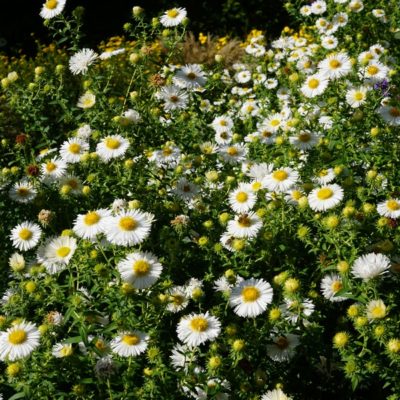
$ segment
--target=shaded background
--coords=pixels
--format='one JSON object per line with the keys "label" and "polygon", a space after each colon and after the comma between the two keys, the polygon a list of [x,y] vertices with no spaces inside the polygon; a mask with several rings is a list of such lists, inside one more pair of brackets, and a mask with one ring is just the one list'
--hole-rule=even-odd
{"label": "shaded background", "polygon": [[[216,35],[224,35],[229,33],[233,36],[242,37],[252,29],[266,30],[268,36],[276,36],[284,26],[289,24],[289,17],[283,7],[284,0],[207,0],[203,1],[191,0],[183,0],[176,2],[169,0],[71,0],[67,0],[66,12],[70,13],[76,6],[85,6],[84,22],[85,44],[93,47],[102,40],[114,35],[123,34],[122,25],[130,20],[132,7],[138,5],[144,8],[149,19],[174,6],[181,6],[187,9],[190,21],[189,30],[195,32],[212,33]],[[0,15],[0,50],[9,54],[15,54],[22,49],[24,53],[33,54],[36,48],[35,38],[45,43],[49,41],[47,30],[43,25],[43,20],[39,15],[44,0],[12,0],[6,2],[7,8],[2,8]]]}

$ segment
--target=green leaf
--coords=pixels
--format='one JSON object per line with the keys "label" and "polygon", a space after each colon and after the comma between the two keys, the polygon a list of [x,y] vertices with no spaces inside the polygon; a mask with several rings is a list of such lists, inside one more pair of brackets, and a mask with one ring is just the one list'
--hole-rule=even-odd
{"label": "green leaf", "polygon": [[18,399],[25,398],[25,393],[23,392],[19,392],[21,393],[17,393],[8,399],[9,400],[14,400]]}

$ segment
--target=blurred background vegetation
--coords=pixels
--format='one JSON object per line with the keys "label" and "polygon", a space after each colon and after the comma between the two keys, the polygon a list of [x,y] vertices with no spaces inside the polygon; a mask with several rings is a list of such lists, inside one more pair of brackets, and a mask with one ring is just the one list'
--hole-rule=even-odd
{"label": "blurred background vegetation", "polygon": [[[289,24],[289,17],[285,9],[283,0],[205,0],[201,1],[187,0],[176,1],[166,0],[113,0],[109,1],[87,0],[67,0],[66,12],[69,12],[77,6],[85,7],[84,30],[86,34],[84,45],[93,47],[101,41],[109,37],[121,34],[123,24],[130,19],[132,7],[136,5],[143,7],[148,18],[160,15],[164,11],[175,6],[186,7],[190,21],[189,30],[196,34],[200,32],[223,36],[228,34],[232,37],[242,38],[252,29],[258,29],[266,32],[267,37],[274,37],[281,31],[284,26]],[[7,13],[3,10],[0,14],[0,52],[4,52],[10,55],[15,55],[23,49],[24,54],[33,54],[36,50],[36,41],[38,40],[42,43],[48,43],[47,31],[39,14],[42,4],[44,0],[7,1]]]}

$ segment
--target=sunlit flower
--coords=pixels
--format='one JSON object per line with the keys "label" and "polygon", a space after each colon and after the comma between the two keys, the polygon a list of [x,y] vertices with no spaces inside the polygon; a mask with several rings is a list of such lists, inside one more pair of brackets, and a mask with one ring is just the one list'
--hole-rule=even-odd
{"label": "sunlit flower", "polygon": [[137,356],[146,351],[147,347],[148,347],[149,335],[143,332],[137,330],[133,330],[135,331],[123,332],[118,335],[111,341],[110,345],[112,352],[122,357],[132,357]]}
{"label": "sunlit flower", "polygon": [[66,0],[47,0],[43,5],[41,10],[40,12],[40,16],[45,19],[49,19],[53,18],[58,15],[62,12],[65,6],[66,2]]}
{"label": "sunlit flower", "polygon": [[37,224],[30,222],[23,222],[12,229],[10,238],[11,238],[14,247],[22,251],[26,251],[35,247],[38,243],[40,239],[42,232],[41,228]]}
{"label": "sunlit flower", "polygon": [[88,67],[95,62],[98,56],[92,49],[84,48],[76,53],[70,58],[69,63],[69,67],[70,71],[74,74],[84,74],[88,71]]}
{"label": "sunlit flower", "polygon": [[344,195],[343,189],[339,185],[335,184],[327,185],[315,189],[311,191],[308,197],[309,204],[311,209],[315,211],[325,211],[334,207],[339,204],[342,200]]}
{"label": "sunlit flower", "polygon": [[173,8],[168,10],[160,17],[160,21],[163,26],[167,27],[171,27],[179,25],[183,21],[187,14],[186,9],[184,8],[179,7],[177,8]]}
{"label": "sunlit flower", "polygon": [[365,281],[369,280],[385,273],[390,269],[391,264],[390,259],[386,256],[380,253],[369,253],[359,257],[355,260],[351,269],[351,272],[354,277],[363,279]]}

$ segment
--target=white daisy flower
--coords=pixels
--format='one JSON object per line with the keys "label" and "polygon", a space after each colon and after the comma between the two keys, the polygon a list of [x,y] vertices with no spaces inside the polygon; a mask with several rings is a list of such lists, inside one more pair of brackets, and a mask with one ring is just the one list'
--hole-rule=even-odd
{"label": "white daisy flower", "polygon": [[84,109],[86,109],[90,108],[94,106],[96,102],[96,98],[95,94],[90,91],[86,91],[79,99],[77,105],[77,107]]}
{"label": "white daisy flower", "polygon": [[40,239],[42,232],[41,228],[37,224],[30,222],[26,221],[18,225],[12,229],[10,237],[13,243],[13,246],[19,250],[26,251],[35,247],[38,243]]}
{"label": "white daisy flower", "polygon": [[386,256],[382,254],[378,253],[369,253],[359,257],[355,260],[351,269],[351,272],[354,277],[359,278],[365,281],[369,280],[385,273],[390,269],[391,265],[390,259]]}
{"label": "white daisy flower", "polygon": [[231,292],[229,301],[231,306],[236,314],[242,317],[255,317],[263,313],[266,309],[268,305],[272,302],[273,292],[271,285],[262,279],[257,280],[252,278],[250,279],[241,281],[238,285],[233,288]]}
{"label": "white daisy flower", "polygon": [[292,325],[296,325],[302,317],[305,326],[307,323],[307,317],[311,316],[315,309],[315,305],[311,300],[306,298],[302,301],[285,298],[283,305],[279,307],[285,319],[291,323]]}
{"label": "white daisy flower", "polygon": [[370,321],[379,320],[383,318],[387,315],[387,310],[386,306],[382,300],[378,299],[378,300],[370,300],[366,306],[366,315],[367,317]]}
{"label": "white daisy flower", "polygon": [[99,209],[94,211],[90,211],[85,214],[78,215],[74,223],[73,229],[76,234],[80,237],[84,239],[95,239],[97,235],[104,232],[106,224],[106,219],[111,216],[110,210],[105,209]]}
{"label": "white daisy flower", "polygon": [[335,179],[336,175],[333,168],[329,168],[327,169],[323,169],[318,172],[316,177],[312,178],[314,179],[312,180],[320,185],[324,185],[327,184],[331,182]]}
{"label": "white daisy flower", "polygon": [[223,145],[231,143],[233,138],[233,134],[231,131],[227,130],[225,131],[220,131],[216,132],[214,138],[217,144]]}
{"label": "white daisy flower", "polygon": [[322,279],[321,284],[321,290],[324,297],[328,300],[332,302],[339,302],[347,300],[347,297],[336,296],[336,292],[337,294],[343,288],[343,284],[342,279],[338,274],[334,273],[327,275]]}
{"label": "white daisy flower", "polygon": [[166,309],[171,312],[176,313],[182,310],[187,306],[189,302],[189,298],[187,295],[185,286],[174,286],[168,290],[169,301],[167,306]]}
{"label": "white daisy flower", "polygon": [[178,182],[176,184],[173,190],[174,195],[175,194],[183,200],[187,201],[192,199],[198,194],[200,190],[199,187],[195,184],[189,181],[185,178],[180,178]]}
{"label": "white daisy flower", "polygon": [[328,78],[322,75],[318,74],[315,74],[308,77],[305,82],[301,88],[301,93],[302,91],[303,95],[309,98],[312,98],[323,93],[327,87],[329,83],[329,82]]}
{"label": "white daisy flower", "polygon": [[62,12],[65,6],[66,2],[66,0],[47,0],[43,5],[41,10],[40,12],[40,16],[45,19],[49,19],[53,18],[58,15]]}
{"label": "white daisy flower", "polygon": [[307,130],[299,132],[296,136],[293,136],[289,137],[289,140],[292,145],[296,148],[300,150],[308,150],[314,147],[318,144],[320,138],[317,134]]}
{"label": "white daisy flower", "polygon": [[187,93],[179,87],[175,85],[168,85],[170,86],[165,86],[161,88],[157,95],[157,99],[164,101],[164,108],[166,112],[181,109],[183,109],[187,107],[189,101],[189,97]]}
{"label": "white daisy flower", "polygon": [[61,178],[60,183],[60,187],[68,187],[70,191],[69,193],[72,195],[78,195],[82,194],[82,184],[80,181],[78,177],[72,175],[68,175],[66,176]]}
{"label": "white daisy flower", "polygon": [[73,351],[72,344],[70,343],[56,343],[52,348],[52,355],[57,358],[63,358],[72,355]]}
{"label": "white daisy flower", "polygon": [[62,263],[59,263],[55,261],[50,261],[46,258],[45,254],[49,244],[57,238],[58,237],[48,237],[44,243],[40,245],[37,251],[36,255],[37,263],[45,268],[47,273],[51,275],[57,274],[58,273],[66,269],[66,264]]}
{"label": "white daisy flower", "polygon": [[123,281],[130,283],[134,287],[138,289],[144,289],[153,285],[158,279],[161,274],[163,268],[156,257],[151,252],[135,252],[129,254],[117,264],[117,268],[121,276]]}
{"label": "white daisy flower", "polygon": [[192,89],[203,87],[206,83],[205,75],[200,65],[196,64],[188,64],[178,70],[173,79],[173,83],[178,86],[183,88]]}
{"label": "white daisy flower", "polygon": [[267,345],[267,353],[270,358],[274,361],[278,362],[282,362],[289,361],[293,356],[295,352],[295,348],[299,345],[298,335],[290,334],[284,335],[278,335],[272,338],[273,343]]}
{"label": "white daisy flower", "polygon": [[70,261],[76,250],[77,246],[77,242],[75,238],[68,236],[60,236],[49,241],[44,249],[44,256],[47,261],[51,263],[67,265]]}
{"label": "white daisy flower", "polygon": [[163,26],[166,27],[173,27],[179,25],[185,18],[187,14],[187,12],[185,8],[177,7],[179,8],[173,8],[168,10],[160,17],[160,21]]}
{"label": "white daisy flower", "polygon": [[211,126],[217,133],[222,132],[228,131],[230,132],[233,128],[234,124],[233,123],[233,119],[228,116],[221,116],[214,118],[214,119],[211,124]]}
{"label": "white daisy flower", "polygon": [[314,211],[325,211],[334,207],[339,204],[342,200],[344,196],[343,189],[339,185],[335,184],[327,185],[315,189],[310,192],[308,196],[308,200],[310,208]]}
{"label": "white daisy flower", "polygon": [[85,141],[81,139],[75,138],[71,138],[63,143],[60,148],[60,153],[62,160],[68,163],[79,163],[81,159],[81,156],[89,151],[89,144]]}
{"label": "white daisy flower", "polygon": [[13,185],[9,192],[9,195],[11,199],[17,202],[26,204],[27,203],[31,202],[36,197],[37,193],[36,189],[34,188],[33,184],[26,180],[23,180]]}
{"label": "white daisy flower", "polygon": [[220,147],[218,151],[218,152],[223,159],[225,161],[229,163],[230,164],[236,164],[245,160],[246,158],[247,152],[247,148],[244,144],[240,143],[236,144],[235,142],[235,144],[225,145]]}
{"label": "white daisy flower", "polygon": [[377,211],[380,215],[394,219],[396,219],[400,217],[400,199],[394,198],[390,199],[382,202],[377,205]]}
{"label": "white daisy flower", "polygon": [[149,335],[143,332],[136,330],[129,332],[122,332],[111,341],[110,345],[112,352],[122,357],[132,357],[137,356],[146,351],[147,347],[148,347]]}
{"label": "white daisy flower", "polygon": [[178,338],[187,345],[191,347],[196,347],[208,341],[212,341],[216,339],[220,333],[221,329],[221,324],[219,320],[207,312],[203,314],[191,314],[183,317],[178,324],[177,329]]}
{"label": "white daisy flower", "polygon": [[364,104],[366,102],[367,96],[368,88],[362,86],[358,88],[353,88],[349,89],[346,93],[346,102],[353,108],[357,108]]}
{"label": "white daisy flower", "polygon": [[144,241],[150,233],[151,227],[151,220],[147,214],[139,210],[124,210],[115,216],[107,218],[105,228],[105,233],[108,240],[113,244],[124,246],[131,246],[136,245]]}
{"label": "white daisy flower", "polygon": [[7,331],[0,332],[0,361],[15,361],[29,356],[39,345],[40,333],[35,324],[24,321],[14,325],[6,330]]}
{"label": "white daisy flower", "polygon": [[264,178],[262,181],[264,186],[270,191],[281,192],[279,193],[285,192],[295,185],[299,178],[298,172],[289,167],[286,167],[275,170]]}
{"label": "white daisy flower", "polygon": [[250,81],[252,77],[251,74],[251,72],[247,70],[243,70],[235,73],[234,78],[237,82],[242,84],[246,83]]}
{"label": "white daisy flower", "polygon": [[257,198],[256,194],[254,193],[250,184],[245,183],[241,183],[238,188],[233,191],[229,194],[229,203],[234,212],[239,213],[243,213],[248,211],[253,208],[256,202]]}
{"label": "white daisy flower", "polygon": [[338,44],[338,39],[335,37],[331,35],[327,36],[325,36],[321,38],[321,46],[326,49],[331,50],[336,48]]}
{"label": "white daisy flower", "polygon": [[266,392],[261,398],[261,400],[291,400],[291,398],[286,395],[280,388]]}
{"label": "white daisy flower", "polygon": [[364,77],[367,82],[374,83],[379,82],[387,78],[389,72],[389,68],[378,61],[374,60],[370,61],[369,65],[364,68],[361,72],[362,76]]}
{"label": "white daisy flower", "polygon": [[311,3],[311,12],[316,15],[318,15],[322,14],[326,11],[327,7],[327,5],[325,1],[323,0],[317,0]]}
{"label": "white daisy flower", "polygon": [[13,270],[14,271],[20,271],[24,270],[26,262],[25,263],[25,259],[22,254],[16,253],[14,253],[10,256],[9,261],[9,265]]}
{"label": "white daisy flower", "polygon": [[119,158],[123,157],[129,147],[129,141],[120,135],[111,135],[104,138],[97,144],[96,151],[102,161],[107,162],[113,159]]}
{"label": "white daisy flower", "polygon": [[254,212],[250,212],[244,214],[236,215],[234,220],[229,221],[227,227],[227,233],[232,236],[236,238],[246,238],[251,239],[257,236],[258,233],[262,226],[262,222],[260,218]]}
{"label": "white daisy flower", "polygon": [[79,74],[84,74],[88,71],[88,67],[95,62],[98,57],[98,54],[92,50],[87,48],[84,48],[76,53],[70,58],[69,63],[69,68],[72,73],[76,75]]}
{"label": "white daisy flower", "polygon": [[381,116],[384,120],[386,122],[390,125],[393,126],[400,126],[400,107],[384,105],[385,106],[379,107],[377,111]]}
{"label": "white daisy flower", "polygon": [[319,69],[321,74],[322,75],[330,79],[337,79],[342,77],[350,73],[352,69],[352,64],[349,56],[345,53],[341,52],[341,53],[332,54],[328,55],[325,59],[318,64]]}
{"label": "white daisy flower", "polygon": [[55,157],[50,160],[46,162],[41,164],[41,180],[48,182],[54,181],[59,179],[65,175],[67,168],[67,163],[58,157]]}
{"label": "white daisy flower", "polygon": [[276,113],[271,115],[262,122],[262,124],[263,128],[268,130],[270,132],[274,133],[278,131],[282,126],[284,121],[284,119],[280,113]]}

